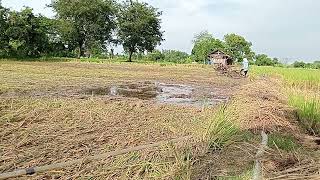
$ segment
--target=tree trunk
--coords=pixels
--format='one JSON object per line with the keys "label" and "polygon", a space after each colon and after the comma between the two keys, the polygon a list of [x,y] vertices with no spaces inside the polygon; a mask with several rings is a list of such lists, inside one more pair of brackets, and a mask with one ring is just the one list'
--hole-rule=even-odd
{"label": "tree trunk", "polygon": [[78,59],[82,58],[80,57],[83,56],[84,53],[83,48],[83,42],[79,42],[79,50]]}
{"label": "tree trunk", "polygon": [[130,51],[129,54],[129,58],[128,62],[132,62],[132,59],[133,51]]}
{"label": "tree trunk", "polygon": [[115,58],[114,57],[114,49],[111,49],[111,59]]}

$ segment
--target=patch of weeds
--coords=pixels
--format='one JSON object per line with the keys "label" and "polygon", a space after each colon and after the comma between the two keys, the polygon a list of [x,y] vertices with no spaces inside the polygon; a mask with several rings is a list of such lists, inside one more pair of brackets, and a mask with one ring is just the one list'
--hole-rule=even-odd
{"label": "patch of weeds", "polygon": [[250,131],[242,131],[239,136],[239,141],[250,142],[256,141],[259,140],[260,136],[261,135],[257,135]]}
{"label": "patch of weeds", "polygon": [[204,138],[205,140],[208,144],[209,149],[214,150],[218,150],[231,143],[232,143],[235,138],[235,137],[240,131],[238,125],[234,119],[233,119],[231,114],[226,110],[226,105],[224,105],[220,107],[215,115],[212,119],[210,123]]}
{"label": "patch of weeds", "polygon": [[269,134],[268,145],[269,147],[274,148],[280,149],[285,151],[290,152],[294,151],[300,147],[300,146],[292,136],[276,134],[271,134],[270,136]]}
{"label": "patch of weeds", "polygon": [[181,151],[179,151],[176,149],[174,150],[175,162],[175,167],[174,176],[173,176],[175,180],[180,180],[191,179],[191,170],[193,162],[192,161],[192,152],[190,148],[186,148]]}

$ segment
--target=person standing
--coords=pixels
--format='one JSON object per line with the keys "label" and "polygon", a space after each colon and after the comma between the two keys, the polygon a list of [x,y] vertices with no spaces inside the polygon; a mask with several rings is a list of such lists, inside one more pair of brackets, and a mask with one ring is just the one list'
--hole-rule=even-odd
{"label": "person standing", "polygon": [[241,70],[240,73],[244,72],[244,75],[246,78],[249,70],[249,62],[247,58],[244,58],[243,61],[243,65]]}

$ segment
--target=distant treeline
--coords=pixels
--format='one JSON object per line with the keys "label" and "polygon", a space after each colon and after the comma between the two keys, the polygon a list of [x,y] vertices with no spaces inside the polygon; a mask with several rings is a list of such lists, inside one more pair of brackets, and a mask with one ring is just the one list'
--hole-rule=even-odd
{"label": "distant treeline", "polygon": [[160,18],[161,14],[157,9],[145,3],[130,0],[121,3],[111,0],[79,0],[75,1],[65,0],[53,0],[50,5],[56,14],[54,19],[34,14],[32,9],[27,7],[19,11],[13,11],[2,6],[0,1],[0,57],[16,57],[20,58],[41,57],[45,56],[54,57],[98,57],[113,56],[114,51],[112,47],[121,44],[129,56],[129,61],[135,52],[153,51],[158,44],[163,40],[163,33],[161,30],[161,22]]}
{"label": "distant treeline", "polygon": [[[78,58],[82,57],[106,59],[121,59],[125,58],[131,60],[132,58],[158,62],[163,61],[177,63],[189,63],[193,62],[206,63],[208,54],[215,50],[219,50],[223,51],[232,57],[237,62],[241,62],[246,57],[251,63],[260,66],[286,66],[277,58],[271,58],[264,54],[256,54],[252,49],[252,43],[248,41],[243,37],[233,33],[225,35],[222,40],[216,38],[207,31],[202,32],[196,35],[193,41],[193,46],[191,54],[175,50],[164,50],[160,51],[155,49],[163,40],[163,31],[161,31],[161,21],[160,17],[162,13],[155,8],[145,3],[129,0],[119,3],[113,0],[79,0],[75,1],[65,0],[53,0],[49,6],[55,11],[55,18],[50,18],[40,15],[34,14],[31,8],[26,7],[19,11],[14,11],[2,6],[0,1],[0,58],[21,58],[55,57]],[[319,61],[313,63],[295,62],[291,67],[308,68],[315,68],[319,69]],[[114,48],[119,45],[122,45],[125,51],[123,55],[114,54]]]}

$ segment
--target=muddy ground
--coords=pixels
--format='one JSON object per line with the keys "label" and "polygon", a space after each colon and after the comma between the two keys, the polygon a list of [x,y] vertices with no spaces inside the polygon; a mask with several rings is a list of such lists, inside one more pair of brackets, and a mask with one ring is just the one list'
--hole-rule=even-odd
{"label": "muddy ground", "polygon": [[[285,98],[279,93],[278,85],[274,81],[237,78],[220,75],[209,66],[193,65],[179,65],[163,66],[158,64],[152,65],[128,64],[95,64],[71,62],[67,63],[13,62],[0,62],[0,172],[6,172],[21,168],[45,165],[97,154],[189,135],[200,137],[206,129],[208,123],[215,113],[217,106],[224,103],[235,102],[230,105],[236,107],[234,113],[241,124],[241,128],[254,134],[265,128],[268,132],[285,131],[291,132],[297,129],[291,109],[286,106]],[[195,157],[190,161],[179,161],[179,153],[185,154],[185,145],[192,148],[197,155],[204,154],[200,148],[204,145],[195,140],[189,143],[138,152],[94,162],[86,162],[82,164],[29,177],[21,177],[25,179],[65,179],[69,178],[98,179],[171,179],[175,177],[198,179],[241,174],[246,171],[252,166],[258,140],[233,145],[224,151],[211,153],[200,157]],[[232,156],[234,164],[230,163],[228,156]],[[191,172],[185,176],[185,167]],[[275,171],[276,167],[270,167],[268,171]],[[194,165],[201,168],[190,169]],[[254,91],[247,91],[253,87]]]}

